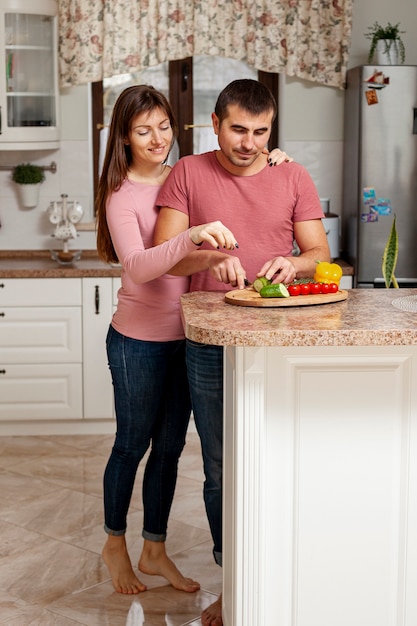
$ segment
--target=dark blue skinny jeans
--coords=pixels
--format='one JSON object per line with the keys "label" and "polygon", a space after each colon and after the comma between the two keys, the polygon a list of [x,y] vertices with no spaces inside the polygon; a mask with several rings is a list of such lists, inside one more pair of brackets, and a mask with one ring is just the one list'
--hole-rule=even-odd
{"label": "dark blue skinny jeans", "polygon": [[204,490],[204,498],[207,515],[214,545],[213,550],[215,560],[220,566],[222,562],[222,470],[223,448],[223,347],[197,343],[186,339],[186,359],[192,405],[196,427],[201,441],[205,477]]}
{"label": "dark blue skinny jeans", "polygon": [[113,383],[117,429],[114,445],[104,473],[105,532],[115,535],[122,535],[126,532],[128,512],[138,465],[151,444],[151,449],[146,465],[142,491],[144,515],[142,536],[153,541],[165,541],[169,515],[176,485],[178,462],[184,446],[190,414],[190,401],[185,362],[185,341],[158,342],[140,341],[123,336],[110,326],[106,340],[108,360]]}

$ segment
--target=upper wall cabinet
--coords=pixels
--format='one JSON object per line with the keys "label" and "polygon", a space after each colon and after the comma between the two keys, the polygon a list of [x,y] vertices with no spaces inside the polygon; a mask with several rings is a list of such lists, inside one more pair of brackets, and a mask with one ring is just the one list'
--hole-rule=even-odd
{"label": "upper wall cabinet", "polygon": [[0,0],[0,150],[51,149],[59,147],[57,45],[57,0]]}

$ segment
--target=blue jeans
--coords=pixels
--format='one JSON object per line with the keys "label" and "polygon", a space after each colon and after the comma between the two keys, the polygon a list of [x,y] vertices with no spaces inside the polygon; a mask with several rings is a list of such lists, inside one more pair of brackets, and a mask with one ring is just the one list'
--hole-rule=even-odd
{"label": "blue jeans", "polygon": [[105,529],[109,534],[122,535],[126,532],[128,512],[138,466],[150,445],[151,449],[146,465],[142,491],[144,514],[142,537],[154,541],[165,541],[166,537],[168,520],[176,484],[178,461],[184,446],[190,414],[190,401],[185,361],[185,341],[158,342],[140,341],[123,336],[110,326],[106,341],[108,360],[113,383],[117,429],[114,445],[104,473],[104,493]]}
{"label": "blue jeans", "polygon": [[223,446],[223,347],[201,344],[186,339],[186,359],[192,405],[196,427],[201,441],[205,477],[204,490],[204,498],[206,510],[214,545],[213,550],[215,560],[220,566],[222,562],[222,468]]}

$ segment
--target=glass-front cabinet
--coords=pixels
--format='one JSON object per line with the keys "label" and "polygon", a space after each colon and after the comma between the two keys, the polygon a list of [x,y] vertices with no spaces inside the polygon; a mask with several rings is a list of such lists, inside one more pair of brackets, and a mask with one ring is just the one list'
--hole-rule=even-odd
{"label": "glass-front cabinet", "polygon": [[50,149],[59,147],[57,52],[57,0],[0,0],[0,51],[1,55],[0,70],[0,150],[33,149]]}

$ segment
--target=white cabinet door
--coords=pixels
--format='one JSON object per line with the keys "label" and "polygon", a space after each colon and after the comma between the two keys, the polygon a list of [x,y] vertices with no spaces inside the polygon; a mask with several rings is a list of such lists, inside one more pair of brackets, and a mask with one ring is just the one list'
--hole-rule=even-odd
{"label": "white cabinet door", "polygon": [[84,419],[90,419],[111,418],[113,414],[113,389],[107,359],[105,340],[112,315],[112,278],[83,278],[83,372],[84,394]]}
{"label": "white cabinet door", "polygon": [[81,307],[82,302],[81,285],[81,278],[67,278],[63,279],[57,278],[39,278],[19,279],[8,278],[0,280],[0,312],[2,307],[27,307],[77,306]]}
{"label": "white cabinet door", "polygon": [[59,148],[57,49],[57,3],[53,0],[0,0],[0,105],[1,109],[0,150],[16,150],[16,141],[19,149]]}
{"label": "white cabinet door", "polygon": [[0,312],[1,316],[0,331],[0,360],[4,363],[20,363],[24,364],[37,363],[63,363],[72,362],[81,363],[82,359],[81,314],[81,307],[3,307]]}
{"label": "white cabinet door", "polygon": [[15,364],[0,365],[0,420],[4,422],[22,420],[28,421],[43,420],[51,420],[78,419],[82,418],[82,367],[80,363],[60,363],[52,365],[44,364],[29,365]]}

